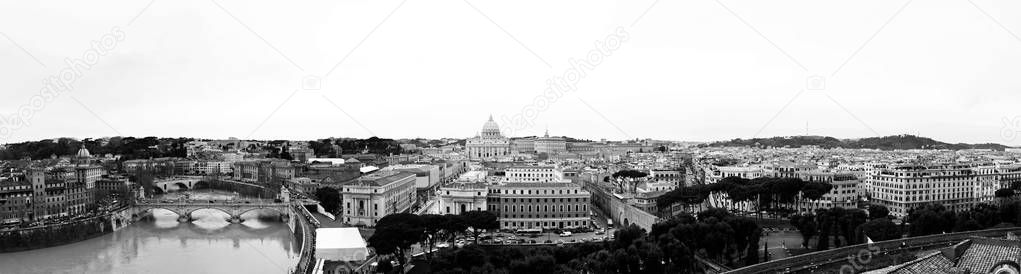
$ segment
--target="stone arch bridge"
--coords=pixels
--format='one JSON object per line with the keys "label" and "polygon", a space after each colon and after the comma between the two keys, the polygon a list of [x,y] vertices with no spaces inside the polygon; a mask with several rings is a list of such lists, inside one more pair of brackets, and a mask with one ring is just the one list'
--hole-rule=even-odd
{"label": "stone arch bridge", "polygon": [[209,187],[209,179],[199,176],[179,176],[171,178],[158,180],[153,182],[153,186],[157,191],[159,193],[164,193],[169,191],[173,187],[179,190],[190,190],[196,188]]}
{"label": "stone arch bridge", "polygon": [[198,210],[209,209],[220,211],[230,215],[229,221],[233,223],[239,223],[244,220],[240,217],[246,213],[259,210],[273,210],[277,212],[284,221],[289,220],[291,212],[289,203],[275,202],[272,200],[186,200],[182,199],[174,200],[138,200],[136,207],[139,216],[148,215],[155,209],[162,209],[170,211],[178,215],[178,221],[183,222],[188,222],[193,220],[192,213]]}

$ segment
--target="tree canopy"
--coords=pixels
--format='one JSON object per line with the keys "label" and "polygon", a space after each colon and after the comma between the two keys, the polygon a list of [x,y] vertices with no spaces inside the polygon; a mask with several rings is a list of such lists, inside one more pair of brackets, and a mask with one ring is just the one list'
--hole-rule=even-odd
{"label": "tree canopy", "polygon": [[317,189],[315,195],[316,198],[324,208],[328,212],[334,213],[339,212],[341,204],[341,195],[337,189],[329,187],[322,187]]}
{"label": "tree canopy", "polygon": [[753,179],[748,179],[737,177],[728,177],[714,184],[680,187],[664,194],[657,199],[657,205],[660,209],[667,208],[678,203],[689,204],[702,204],[712,193],[720,193],[725,194],[732,200],[737,202],[754,201],[764,210],[775,210],[788,207],[781,206],[797,203],[799,199],[818,200],[832,189],[832,185],[826,183],[808,182],[798,178],[784,178],[764,177]]}
{"label": "tree canopy", "polygon": [[413,245],[422,241],[424,236],[424,228],[421,218],[417,215],[409,213],[399,213],[385,216],[378,221],[375,228],[375,232],[368,240],[368,246],[374,248],[378,254],[389,254],[396,257],[400,265],[406,264],[407,253]]}
{"label": "tree canopy", "polygon": [[79,149],[83,147],[89,150],[92,155],[102,155],[106,154],[121,155],[123,160],[168,157],[184,157],[188,155],[184,144],[195,139],[187,138],[169,138],[147,137],[142,138],[128,137],[112,137],[104,140],[98,139],[86,139],[80,140],[69,138],[63,138],[7,144],[5,149],[0,150],[0,160],[16,160],[25,158],[40,159],[46,159],[52,156],[68,156],[75,155]]}
{"label": "tree canopy", "polygon": [[648,176],[650,174],[640,171],[627,169],[629,170],[624,170],[618,171],[612,174],[612,177],[616,179],[621,178],[632,179],[643,178]]}
{"label": "tree canopy", "polygon": [[499,229],[499,223],[496,215],[487,211],[468,211],[461,214],[465,222],[465,225],[471,228],[471,232],[476,244],[478,244],[479,236],[486,231],[491,230]]}
{"label": "tree canopy", "polygon": [[747,218],[733,216],[724,210],[714,209],[700,213],[698,219],[688,215],[682,215],[654,225],[650,233],[634,225],[623,227],[615,233],[615,241],[559,246],[492,246],[484,248],[474,245],[458,249],[445,249],[436,253],[430,270],[437,273],[696,273],[701,272],[693,257],[698,253],[711,260],[733,267],[759,263],[758,246],[762,231],[755,222]]}

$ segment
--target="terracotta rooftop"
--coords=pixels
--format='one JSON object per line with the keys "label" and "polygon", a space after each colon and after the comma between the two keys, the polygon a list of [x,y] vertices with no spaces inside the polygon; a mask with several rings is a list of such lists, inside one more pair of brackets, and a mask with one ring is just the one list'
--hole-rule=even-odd
{"label": "terracotta rooftop", "polygon": [[1021,259],[1021,241],[1000,239],[982,238],[975,237],[971,239],[971,245],[963,255],[958,259],[957,266],[963,269],[968,269],[972,273],[987,273],[1000,263],[1006,261],[1010,261],[1016,263]]}
{"label": "terracotta rooftop", "polygon": [[[993,273],[997,270],[1005,267],[1016,271],[1018,263],[1021,259],[1021,241],[1013,239],[1006,239],[973,237],[941,252],[936,252],[907,263],[882,269],[865,272],[869,274],[906,274],[923,273],[927,274],[974,273]],[[960,254],[953,258],[948,258],[953,254]]]}

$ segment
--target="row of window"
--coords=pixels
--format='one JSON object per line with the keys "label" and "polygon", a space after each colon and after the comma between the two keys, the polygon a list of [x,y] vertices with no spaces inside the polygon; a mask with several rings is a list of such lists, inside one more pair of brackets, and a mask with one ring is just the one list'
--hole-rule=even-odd
{"label": "row of window", "polygon": [[581,221],[567,221],[565,222],[507,222],[503,222],[503,227],[526,227],[530,228],[535,227],[574,227],[581,226],[585,223]]}
{"label": "row of window", "polygon": [[[511,206],[505,205],[503,212],[531,212],[539,211],[540,207],[536,206],[534,207],[535,211],[533,211],[533,206],[528,204],[526,211],[526,207],[522,205],[515,206]],[[552,211],[550,211],[551,207],[548,205],[543,205],[542,208],[542,212],[566,212],[571,210],[571,205],[567,205],[565,211],[565,205],[559,205],[559,211],[557,209],[557,205],[552,205]],[[588,212],[587,205],[582,205],[574,204],[574,212]]]}
{"label": "row of window", "polygon": [[580,202],[587,203],[589,198],[503,198],[501,199],[493,198],[488,200],[492,202],[512,203],[516,203],[520,202],[525,203],[554,203],[561,202],[559,203],[568,202]]}
{"label": "row of window", "polygon": [[564,189],[560,189],[559,191],[550,190],[548,189],[544,189],[540,192],[539,190],[524,190],[520,190],[513,189],[509,191],[505,189],[501,191],[500,190],[494,191],[497,193],[508,194],[543,194],[547,195],[558,194],[572,194],[578,194],[580,189],[567,190],[566,193]]}
{"label": "row of window", "polygon": [[526,214],[522,215],[508,214],[503,214],[501,218],[509,218],[513,219],[518,218],[545,218],[543,219],[550,218],[581,218],[585,217],[585,214],[558,214],[548,215],[550,214],[542,215],[536,215]]}

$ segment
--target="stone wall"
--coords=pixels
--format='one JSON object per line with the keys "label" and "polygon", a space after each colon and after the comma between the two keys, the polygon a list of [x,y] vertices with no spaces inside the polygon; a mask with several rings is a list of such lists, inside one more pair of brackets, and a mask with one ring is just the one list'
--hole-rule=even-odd
{"label": "stone wall", "polygon": [[592,193],[592,197],[593,205],[599,208],[611,218],[618,227],[629,226],[627,225],[634,224],[650,232],[653,225],[658,222],[658,217],[628,204],[623,200],[615,196],[604,188],[600,187],[596,184],[587,184],[586,189]]}

